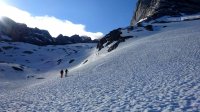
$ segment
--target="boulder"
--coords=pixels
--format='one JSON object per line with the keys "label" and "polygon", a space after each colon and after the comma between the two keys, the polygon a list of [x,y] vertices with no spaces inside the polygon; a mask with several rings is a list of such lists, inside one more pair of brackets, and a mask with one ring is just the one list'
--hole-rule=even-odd
{"label": "boulder", "polygon": [[145,29],[149,31],[153,31],[153,26],[152,25],[148,25],[143,27],[145,28]]}

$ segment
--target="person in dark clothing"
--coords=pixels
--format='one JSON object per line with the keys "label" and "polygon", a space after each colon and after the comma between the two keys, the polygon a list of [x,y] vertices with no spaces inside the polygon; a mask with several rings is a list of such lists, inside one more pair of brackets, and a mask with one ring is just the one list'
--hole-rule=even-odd
{"label": "person in dark clothing", "polygon": [[63,77],[63,72],[64,74],[63,70],[60,71],[61,77],[62,79]]}
{"label": "person in dark clothing", "polygon": [[65,77],[67,77],[68,69],[66,69],[65,72]]}

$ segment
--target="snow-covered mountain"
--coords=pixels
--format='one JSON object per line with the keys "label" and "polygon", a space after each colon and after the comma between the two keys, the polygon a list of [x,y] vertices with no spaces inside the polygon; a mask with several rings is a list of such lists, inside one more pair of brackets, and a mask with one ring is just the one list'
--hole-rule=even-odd
{"label": "snow-covered mountain", "polygon": [[[119,44],[118,48],[111,52],[107,52],[107,47],[102,48],[100,51],[93,49],[89,49],[94,45],[88,44],[71,45],[61,46],[51,46],[39,47],[28,44],[16,43],[1,43],[1,50],[0,54],[1,58],[1,77],[3,77],[0,82],[0,111],[87,111],[172,111],[191,111],[196,112],[200,110],[200,42],[200,20],[188,21],[166,23],[156,23],[152,24],[153,31],[147,30],[143,27],[121,29],[122,33],[120,37],[133,36],[135,37],[127,39],[126,42]],[[65,68],[69,68],[69,76],[61,79],[59,76],[59,70]],[[22,80],[14,79],[13,75],[21,75],[22,72]],[[70,65],[69,60],[75,59],[74,67]],[[33,75],[35,77],[23,80],[24,76]],[[75,52],[81,47],[83,50],[78,51],[79,55]],[[16,70],[14,67],[22,69],[24,71]]]}
{"label": "snow-covered mountain", "polygon": [[[72,112],[87,111],[91,112],[101,111],[105,112],[109,111],[132,112],[198,112],[200,108],[200,22],[198,13],[191,15],[185,15],[173,17],[170,15],[164,15],[160,17],[146,21],[147,18],[138,19],[136,26],[130,26],[123,28],[119,28],[112,31],[99,41],[97,45],[94,43],[87,43],[63,45],[55,45],[39,46],[21,42],[0,42],[0,112],[11,112],[15,111],[24,112],[30,111],[55,112]],[[66,44],[68,38],[60,34],[58,37],[60,44]],[[66,67],[69,71],[67,77],[60,78],[60,69],[66,70]],[[74,41],[81,41],[75,34]],[[9,37],[4,35],[0,38],[9,39]],[[168,0],[159,1],[162,3]],[[195,2],[192,0],[190,4]]]}

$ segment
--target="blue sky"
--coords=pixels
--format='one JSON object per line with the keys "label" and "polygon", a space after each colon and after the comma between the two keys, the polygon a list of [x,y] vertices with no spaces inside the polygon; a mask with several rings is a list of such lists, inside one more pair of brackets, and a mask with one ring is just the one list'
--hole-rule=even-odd
{"label": "blue sky", "polygon": [[72,22],[75,24],[82,24],[86,26],[86,30],[92,32],[102,32],[104,35],[113,29],[120,27],[128,26],[130,23],[131,17],[132,17],[135,6],[137,0],[4,0],[7,4],[28,12],[33,16],[45,16],[43,15],[53,16],[61,20],[67,20]]}

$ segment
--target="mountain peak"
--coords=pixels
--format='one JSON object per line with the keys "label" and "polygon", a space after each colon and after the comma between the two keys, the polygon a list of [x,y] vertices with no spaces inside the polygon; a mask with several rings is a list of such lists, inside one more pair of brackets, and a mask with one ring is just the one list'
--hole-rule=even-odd
{"label": "mountain peak", "polygon": [[200,1],[196,0],[138,0],[136,8],[136,10],[133,17],[131,21],[131,25],[133,26],[134,25],[142,19],[143,19],[147,18],[149,20],[156,19],[163,16],[172,16],[174,17],[184,15],[188,15],[198,13],[200,12]]}

